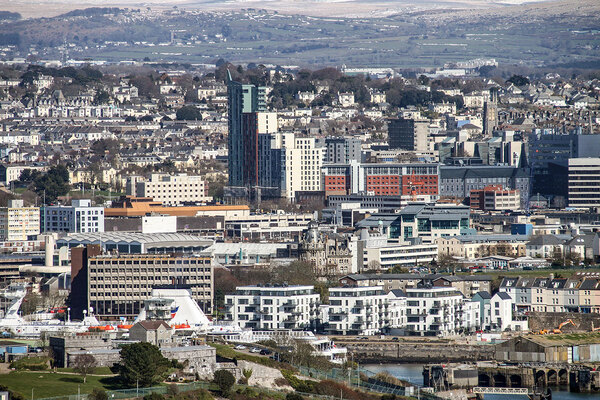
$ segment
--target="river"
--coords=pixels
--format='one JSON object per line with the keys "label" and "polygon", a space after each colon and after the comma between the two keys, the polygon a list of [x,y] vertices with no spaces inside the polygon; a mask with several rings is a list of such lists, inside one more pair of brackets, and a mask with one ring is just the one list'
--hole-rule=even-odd
{"label": "river", "polygon": [[[423,377],[422,373],[423,369],[423,364],[384,364],[378,365],[372,364],[369,365],[362,366],[376,373],[379,372],[386,372],[393,376],[419,385],[423,385]],[[553,400],[579,400],[600,399],[600,393],[590,394],[573,393],[566,391],[553,390]],[[486,395],[484,400],[509,400],[507,396],[495,395]],[[528,398],[525,396],[511,396],[510,400],[515,399],[515,400],[526,399]]]}

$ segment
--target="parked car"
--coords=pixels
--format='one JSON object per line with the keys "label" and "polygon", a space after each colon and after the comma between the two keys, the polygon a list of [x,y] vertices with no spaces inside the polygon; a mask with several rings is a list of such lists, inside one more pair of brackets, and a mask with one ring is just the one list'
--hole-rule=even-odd
{"label": "parked car", "polygon": [[273,352],[272,351],[267,349],[263,349],[260,351],[260,355],[269,355]]}
{"label": "parked car", "polygon": [[237,345],[233,348],[236,350],[245,350],[247,347],[243,345],[239,344],[241,345]]}
{"label": "parked car", "polygon": [[253,348],[249,351],[252,353],[260,353],[261,351],[261,349],[256,347]]}

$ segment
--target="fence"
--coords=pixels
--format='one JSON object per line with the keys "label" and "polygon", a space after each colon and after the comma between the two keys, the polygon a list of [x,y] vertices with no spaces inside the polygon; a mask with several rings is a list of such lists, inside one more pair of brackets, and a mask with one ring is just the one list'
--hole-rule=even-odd
{"label": "fence", "polygon": [[[420,386],[416,385],[405,387],[384,382],[376,378],[376,373],[364,368],[355,368],[351,369],[335,368],[326,371],[300,366],[296,366],[300,375],[322,380],[330,379],[346,384],[350,387],[355,387],[367,391],[384,394],[393,394],[402,396],[417,397],[421,399],[436,400],[441,399],[431,393],[422,390]],[[107,396],[109,400],[127,399],[131,398],[142,397],[152,393],[162,394],[166,394],[168,390],[168,386],[156,386],[158,387],[128,389],[107,391]],[[177,384],[177,388],[179,392],[183,392],[200,389],[209,389],[216,390],[217,386],[211,382],[199,381],[185,384]],[[88,394],[83,394],[79,395],[72,395],[47,398],[35,400],[87,400]],[[272,390],[262,389],[245,385],[236,385],[237,388],[250,388],[256,392],[270,394],[278,392]],[[328,400],[333,400],[333,397],[308,393],[298,393],[309,398],[316,398]],[[367,380],[363,379],[365,376]]]}

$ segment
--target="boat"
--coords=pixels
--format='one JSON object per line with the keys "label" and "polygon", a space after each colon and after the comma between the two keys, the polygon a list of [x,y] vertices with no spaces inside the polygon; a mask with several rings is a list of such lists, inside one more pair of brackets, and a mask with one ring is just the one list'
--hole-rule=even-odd
{"label": "boat", "polygon": [[84,310],[85,318],[81,321],[62,321],[54,318],[50,319],[45,318],[39,319],[40,316],[34,316],[35,320],[27,320],[19,314],[20,307],[27,293],[28,283],[13,283],[0,292],[0,295],[12,301],[11,302],[4,316],[0,321],[0,329],[13,337],[24,338],[38,338],[43,334],[74,333],[79,333],[88,331],[89,327],[99,325],[98,321],[93,315],[91,310]]}

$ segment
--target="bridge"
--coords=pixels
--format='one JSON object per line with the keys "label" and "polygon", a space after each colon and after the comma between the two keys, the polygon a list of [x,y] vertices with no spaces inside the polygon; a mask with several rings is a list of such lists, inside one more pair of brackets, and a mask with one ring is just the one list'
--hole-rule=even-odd
{"label": "bridge", "polygon": [[486,394],[515,396],[516,395],[528,396],[532,400],[547,400],[551,399],[551,392],[549,389],[543,390],[536,390],[529,388],[517,388],[495,387],[473,387],[473,393],[482,396]]}

